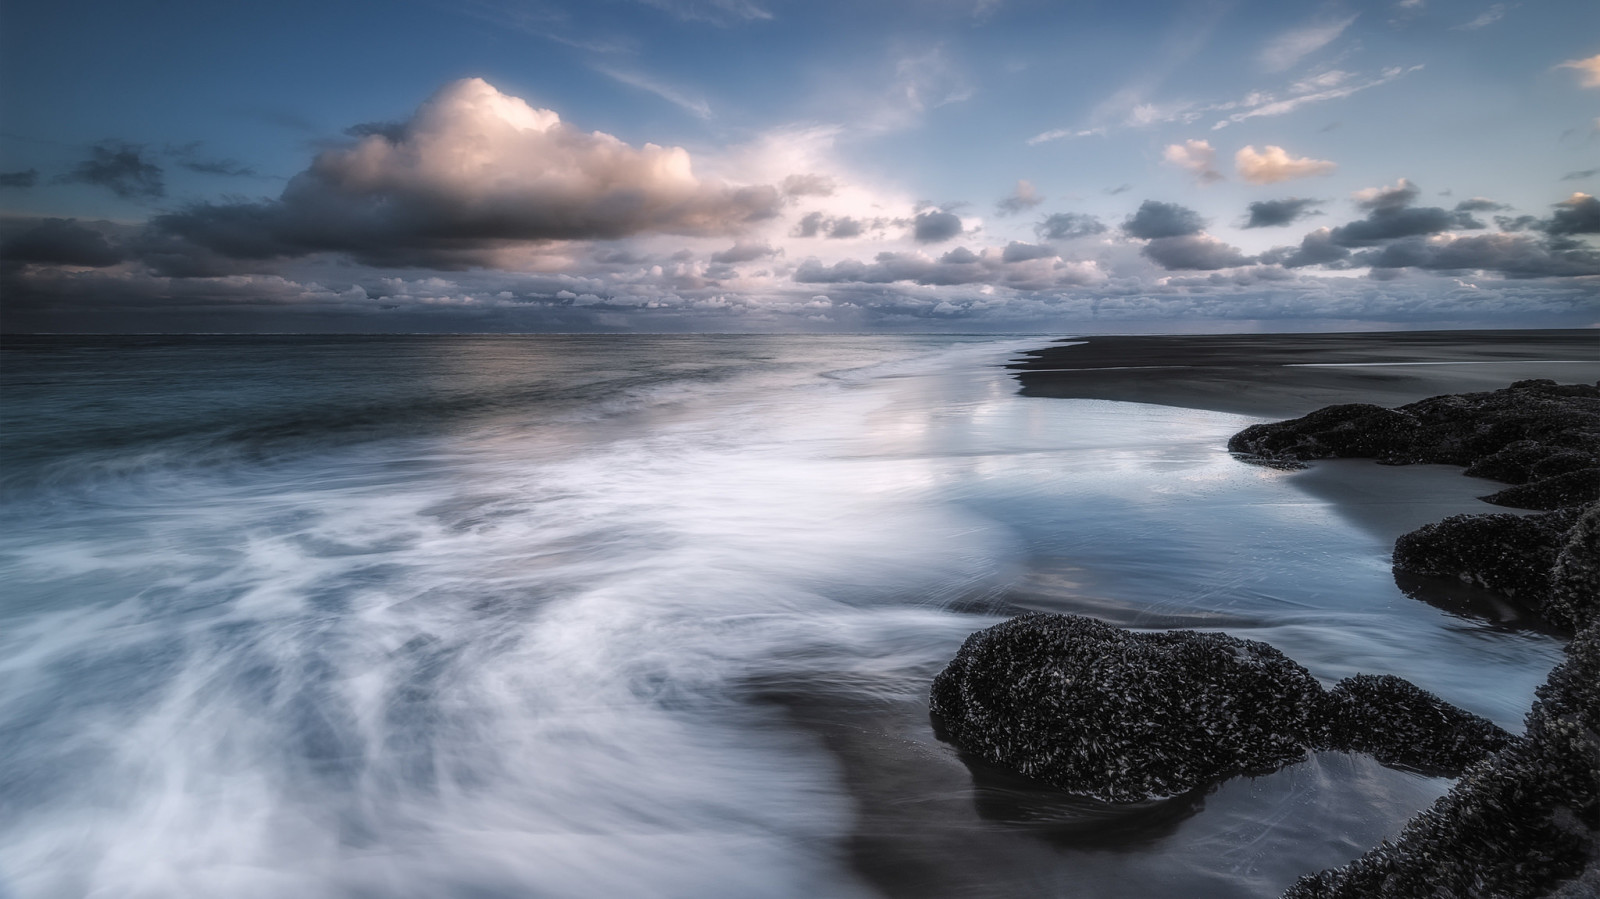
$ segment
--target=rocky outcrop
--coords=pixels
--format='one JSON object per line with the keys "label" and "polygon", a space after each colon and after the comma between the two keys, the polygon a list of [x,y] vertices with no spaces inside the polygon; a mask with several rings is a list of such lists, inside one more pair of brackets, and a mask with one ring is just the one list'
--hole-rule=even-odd
{"label": "rocky outcrop", "polygon": [[1600,499],[1600,386],[1581,384],[1561,385],[1546,379],[1519,381],[1504,389],[1480,393],[1439,396],[1391,409],[1365,404],[1334,405],[1293,420],[1252,426],[1231,437],[1227,448],[1246,460],[1281,465],[1335,457],[1367,457],[1389,464],[1434,463],[1467,466],[1467,474],[1518,485],[1485,498],[1489,502],[1518,508],[1553,509]]}
{"label": "rocky outcrop", "polygon": [[1566,660],[1538,691],[1538,700],[1526,719],[1527,735],[1472,769],[1435,806],[1413,818],[1394,842],[1385,842],[1348,865],[1302,878],[1284,894],[1285,899],[1519,899],[1548,896],[1593,896],[1586,884],[1600,883],[1600,624],[1587,626],[1567,647]]}
{"label": "rocky outcrop", "polygon": [[1399,570],[1425,575],[1449,577],[1502,593],[1531,611],[1544,612],[1552,589],[1551,576],[1557,560],[1578,517],[1577,509],[1526,516],[1508,513],[1456,515],[1400,536],[1394,547],[1393,564]]}
{"label": "rocky outcrop", "polygon": [[1267,644],[1220,634],[1179,631],[1140,634],[1079,616],[1037,613],[1016,618],[970,636],[954,659],[935,679],[929,704],[942,735],[973,755],[1068,791],[1109,802],[1132,802],[1183,794],[1240,773],[1264,773],[1303,758],[1308,748],[1369,752],[1381,761],[1452,776],[1508,743],[1511,737],[1489,722],[1454,707],[1397,677],[1356,677],[1325,693],[1308,671]]}

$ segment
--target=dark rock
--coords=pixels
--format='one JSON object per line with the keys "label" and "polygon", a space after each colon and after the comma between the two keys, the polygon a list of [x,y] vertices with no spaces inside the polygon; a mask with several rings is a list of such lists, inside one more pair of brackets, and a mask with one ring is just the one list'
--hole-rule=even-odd
{"label": "dark rock", "polygon": [[1491,899],[1591,896],[1584,885],[1600,882],[1600,625],[1591,624],[1567,646],[1565,663],[1551,673],[1527,719],[1527,735],[1469,771],[1443,799],[1411,820],[1395,841],[1383,843],[1350,864],[1299,879],[1284,895],[1285,899]]}
{"label": "dark rock", "polygon": [[1600,467],[1589,467],[1535,480],[1481,498],[1492,504],[1515,508],[1553,510],[1594,501],[1600,498]]}
{"label": "dark rock", "polygon": [[1078,616],[1034,613],[971,634],[955,658],[934,680],[929,704],[941,735],[979,758],[1079,795],[1119,804],[1180,795],[1239,773],[1263,773],[1303,758],[1307,747],[1369,752],[1385,763],[1454,775],[1512,739],[1488,721],[1454,707],[1398,677],[1356,676],[1326,694],[1309,672],[1267,644],[1223,635],[1184,631],[1137,633]]}
{"label": "dark rock", "polygon": [[1545,612],[1552,593],[1551,574],[1582,509],[1578,506],[1543,514],[1526,516],[1507,513],[1453,516],[1400,536],[1395,545],[1393,562],[1396,569],[1416,574],[1451,577],[1508,595],[1527,609],[1540,613],[1557,626],[1570,626]]}
{"label": "dark rock", "polygon": [[1314,748],[1366,753],[1385,764],[1400,766],[1440,776],[1457,777],[1471,765],[1504,748],[1514,738],[1491,722],[1454,706],[1403,679],[1390,675],[1357,675],[1340,682],[1323,696],[1317,723]]}
{"label": "dark rock", "polygon": [[1389,464],[1433,463],[1469,466],[1467,474],[1530,486],[1526,492],[1502,491],[1500,504],[1532,502],[1527,508],[1549,508],[1594,500],[1600,490],[1600,472],[1582,475],[1600,461],[1600,386],[1582,384],[1562,385],[1542,379],[1518,382],[1498,391],[1433,397],[1390,410],[1363,404],[1330,406],[1298,419],[1251,426],[1230,438],[1228,450],[1252,459],[1289,462],[1336,457],[1370,457]]}
{"label": "dark rock", "polygon": [[1541,611],[1548,620],[1560,626],[1575,630],[1600,623],[1600,502],[1587,508],[1566,535],[1566,542],[1558,554],[1550,576],[1550,590]]}
{"label": "dark rock", "polygon": [[1190,631],[1135,633],[1075,615],[1029,614],[970,635],[954,660],[934,680],[930,706],[945,736],[969,753],[1071,792],[1111,802],[1128,802],[1182,794],[1237,773],[1268,771],[1303,757],[1311,714],[1322,689],[1306,670],[1265,643]]}

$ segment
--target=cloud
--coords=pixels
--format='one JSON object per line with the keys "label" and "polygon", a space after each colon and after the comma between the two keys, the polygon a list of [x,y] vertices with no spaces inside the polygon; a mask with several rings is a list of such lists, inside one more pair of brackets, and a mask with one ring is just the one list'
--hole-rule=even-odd
{"label": "cloud", "polygon": [[1001,215],[1018,213],[1037,206],[1044,201],[1044,197],[1040,195],[1032,184],[1025,180],[1019,180],[1010,195],[998,201],[997,206]]}
{"label": "cloud", "polygon": [[1395,185],[1375,188],[1368,188],[1357,191],[1353,196],[1356,205],[1363,210],[1374,211],[1397,209],[1409,205],[1420,195],[1420,189],[1406,178],[1400,178]]}
{"label": "cloud", "polygon": [[643,4],[666,12],[685,21],[699,21],[721,26],[726,26],[737,23],[770,20],[774,18],[773,13],[763,6],[748,0],[638,0]]}
{"label": "cloud", "polygon": [[1020,290],[1039,290],[1102,283],[1106,278],[1094,262],[1065,262],[1051,251],[1014,243],[1005,249],[987,248],[976,254],[966,247],[958,247],[936,259],[923,253],[882,252],[870,263],[849,259],[828,266],[814,258],[806,259],[791,276],[795,282],[803,284],[832,283],[884,284],[906,282],[929,286],[995,285]]}
{"label": "cloud", "polygon": [[712,254],[711,258],[713,262],[728,264],[733,264],[771,257],[780,252],[765,242],[739,242],[726,250]]}
{"label": "cloud", "polygon": [[1236,152],[1235,159],[1236,169],[1243,179],[1253,184],[1264,184],[1330,173],[1338,166],[1330,161],[1291,157],[1283,148],[1275,145],[1268,145],[1260,153],[1250,144]]}
{"label": "cloud", "polygon": [[1494,212],[1510,210],[1512,207],[1484,197],[1472,197],[1458,203],[1455,207],[1455,211],[1464,213],[1489,211]]}
{"label": "cloud", "polygon": [[0,262],[8,266],[24,264],[42,264],[93,267],[99,268],[113,266],[123,261],[125,254],[112,246],[101,232],[81,225],[74,219],[54,219],[14,220],[6,222],[8,234],[0,241]]}
{"label": "cloud", "polygon": [[1474,236],[1439,235],[1432,237],[1410,237],[1362,254],[1355,262],[1379,269],[1412,268],[1436,271],[1492,271],[1515,278],[1600,276],[1600,252],[1590,247],[1559,247],[1522,235],[1500,233]]}
{"label": "cloud", "polygon": [[1600,233],[1600,199],[1577,191],[1568,199],[1556,204],[1557,210],[1544,229],[1547,233],[1554,235],[1593,234]]}
{"label": "cloud", "polygon": [[[1600,168],[1575,171],[1562,176],[1559,180],[1563,181],[1576,180],[1586,180],[1600,173]],[[0,183],[3,183],[4,176],[0,176]]]}
{"label": "cloud", "polygon": [[1236,248],[1207,234],[1200,233],[1179,236],[1159,237],[1151,240],[1143,249],[1143,254],[1169,270],[1201,270],[1208,271],[1250,264],[1254,259],[1245,256]]}
{"label": "cloud", "polygon": [[1243,227],[1248,229],[1255,228],[1284,226],[1314,213],[1313,207],[1320,203],[1319,200],[1292,197],[1278,200],[1257,201],[1249,204],[1249,220]]}
{"label": "cloud", "polygon": [[1259,260],[1264,263],[1274,263],[1293,268],[1315,265],[1331,265],[1347,259],[1351,254],[1350,250],[1336,243],[1330,228],[1323,227],[1305,235],[1299,247],[1279,247],[1262,254]]}
{"label": "cloud", "polygon": [[620,83],[651,93],[688,112],[697,118],[704,120],[712,118],[713,114],[709,104],[702,98],[688,96],[679,89],[639,73],[621,70],[596,64],[594,70]]}
{"label": "cloud", "polygon": [[1166,147],[1164,153],[1164,159],[1168,163],[1191,172],[1196,176],[1198,182],[1204,184],[1221,180],[1225,177],[1214,168],[1215,152],[1207,140],[1189,140],[1182,144],[1173,144]]}
{"label": "cloud", "polygon": [[916,215],[913,220],[913,238],[920,243],[933,243],[947,241],[963,233],[963,228],[960,218],[954,214],[946,211],[930,210]]}
{"label": "cloud", "polygon": [[39,173],[35,168],[23,171],[4,173],[0,173],[0,188],[30,188],[37,185],[39,177]]}
{"label": "cloud", "polygon": [[834,194],[837,188],[835,180],[827,175],[813,174],[797,174],[786,176],[782,183],[783,194],[790,197],[807,196],[827,197]]}
{"label": "cloud", "polygon": [[120,141],[108,140],[96,144],[90,148],[91,157],[81,162],[70,172],[54,179],[59,183],[82,183],[105,187],[121,199],[140,200],[159,199],[165,195],[164,175],[161,167],[143,157],[144,146]]}
{"label": "cloud", "polygon": [[1584,59],[1570,60],[1559,64],[1557,68],[1571,68],[1578,72],[1580,85],[1587,88],[1593,88],[1600,87],[1600,54]]}
{"label": "cloud", "polygon": [[229,257],[258,259],[299,256],[324,251],[343,252],[370,264],[455,268],[494,264],[496,253],[520,242],[613,238],[652,233],[704,236],[737,235],[780,212],[781,198],[774,186],[736,186],[695,177],[687,150],[647,144],[638,149],[602,132],[585,133],[562,122],[554,111],[534,108],[477,78],[447,84],[417,110],[397,142],[388,134],[371,132],[351,145],[326,150],[289,182],[279,199],[255,203],[203,204],[153,220],[158,228]]}
{"label": "cloud", "polygon": [[1259,63],[1267,72],[1280,72],[1289,69],[1306,56],[1327,45],[1340,36],[1355,20],[1358,16],[1352,15],[1346,18],[1316,23],[1286,32],[1270,40],[1259,55]]}
{"label": "cloud", "polygon": [[1205,224],[1198,213],[1180,205],[1148,200],[1143,202],[1139,209],[1124,221],[1122,228],[1129,236],[1144,239],[1156,239],[1197,234],[1203,230]]}
{"label": "cloud", "polygon": [[1068,240],[1101,234],[1107,230],[1107,226],[1095,216],[1081,213],[1055,213],[1038,222],[1034,227],[1035,234],[1042,240]]}
{"label": "cloud", "polygon": [[1239,101],[1215,105],[1209,108],[1221,111],[1242,107],[1242,111],[1232,113],[1212,126],[1215,131],[1253,118],[1285,115],[1307,105],[1345,98],[1357,93],[1389,83],[1405,75],[1421,70],[1423,66],[1419,64],[1408,67],[1391,67],[1382,71],[1379,76],[1361,82],[1351,83],[1341,78],[1334,87],[1316,79],[1300,82],[1293,86],[1289,96],[1281,99],[1270,93],[1256,92]]}
{"label": "cloud", "polygon": [[1488,26],[1500,20],[1512,6],[1498,3],[1491,6],[1477,17],[1465,23],[1455,26],[1453,30],[1478,30]]}
{"label": "cloud", "polygon": [[1333,229],[1333,241],[1344,247],[1366,247],[1403,237],[1440,233],[1461,225],[1463,221],[1458,215],[1437,207],[1406,207],[1374,210],[1368,217]]}

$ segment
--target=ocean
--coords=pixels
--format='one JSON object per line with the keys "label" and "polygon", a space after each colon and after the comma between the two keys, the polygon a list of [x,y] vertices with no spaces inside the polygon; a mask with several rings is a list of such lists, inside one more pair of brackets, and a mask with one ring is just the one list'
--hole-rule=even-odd
{"label": "ocean", "polygon": [[1455,512],[1494,510],[1473,499],[1494,487],[1439,466],[1383,467],[1352,459],[1293,473],[1242,464],[1223,449],[1228,436],[1261,418],[1155,405],[1022,397],[1004,364],[1040,337],[582,336],[6,337],[0,379],[0,897],[238,897],[1272,897],[1301,875],[1354,858],[1445,792],[1451,782],[1327,752],[1267,776],[1231,780],[1202,795],[1126,808],[1096,805],[987,769],[936,738],[927,716],[927,685],[970,633],[1028,609],[1089,614],[1125,627],[1214,629],[1273,644],[1327,683],[1357,672],[1397,674],[1514,732],[1562,646],[1554,635],[1474,616],[1456,593],[1421,602],[1397,585],[1387,557],[1396,534]]}

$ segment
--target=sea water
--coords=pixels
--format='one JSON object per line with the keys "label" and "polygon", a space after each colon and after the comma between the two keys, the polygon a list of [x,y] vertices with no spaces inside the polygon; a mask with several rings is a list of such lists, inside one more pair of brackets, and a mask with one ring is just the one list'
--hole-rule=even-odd
{"label": "sea water", "polygon": [[1150,405],[1022,398],[1002,365],[1038,338],[693,336],[8,338],[0,368],[0,895],[19,897],[461,897],[1274,896],[1298,876],[1355,857],[1447,790],[1450,783],[1335,752],[1178,801],[1127,809],[1090,804],[988,768],[936,739],[927,715],[927,684],[971,632],[1029,608],[1090,614],[1126,627],[1222,630],[1275,645],[1327,683],[1356,672],[1399,674],[1514,731],[1560,647],[1553,637],[1418,603],[1395,586],[1387,555],[1398,531],[1476,504],[1483,485],[1446,468],[1383,469],[1356,461],[1296,474],[1242,465],[1222,448],[1252,418]]}

